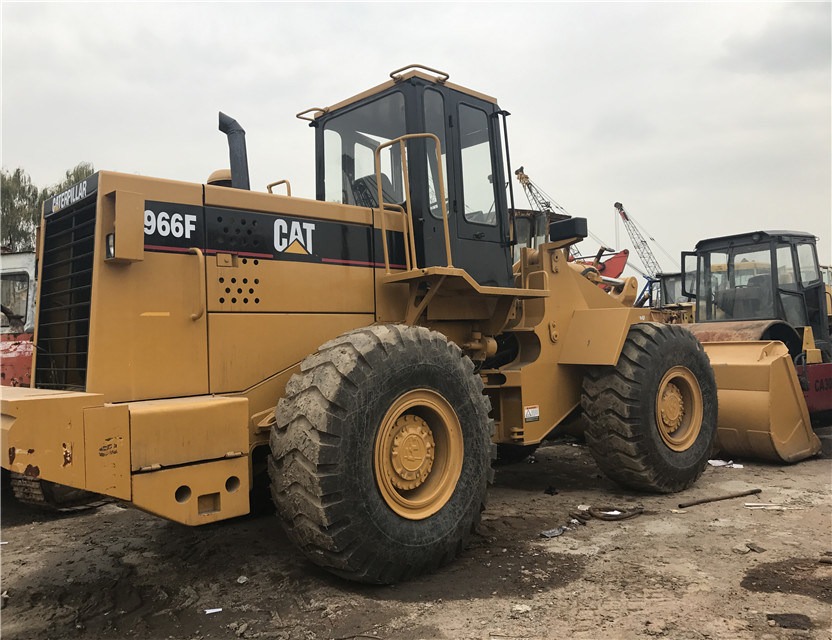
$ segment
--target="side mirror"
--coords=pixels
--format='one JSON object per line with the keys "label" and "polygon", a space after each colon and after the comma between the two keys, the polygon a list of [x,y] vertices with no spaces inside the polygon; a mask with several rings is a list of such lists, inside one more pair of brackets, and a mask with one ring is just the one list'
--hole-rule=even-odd
{"label": "side mirror", "polygon": [[579,217],[574,217],[568,219],[550,223],[549,228],[549,242],[556,242],[575,238],[582,240],[588,236],[587,219]]}
{"label": "side mirror", "polygon": [[[686,251],[681,253],[681,281],[682,295],[691,298],[696,298],[695,290],[697,281],[698,269],[697,256],[696,252],[688,252]],[[689,285],[694,291],[688,289]]]}

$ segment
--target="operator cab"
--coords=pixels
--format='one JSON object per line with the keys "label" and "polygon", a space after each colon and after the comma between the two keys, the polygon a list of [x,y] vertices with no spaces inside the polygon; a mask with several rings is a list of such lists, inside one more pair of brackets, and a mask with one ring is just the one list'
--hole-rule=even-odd
{"label": "operator cab", "polygon": [[[364,93],[326,109],[315,109],[310,123],[316,130],[316,200],[373,208],[379,207],[374,153],[379,147],[383,202],[404,206],[409,192],[418,267],[447,266],[439,175],[443,176],[453,266],[463,268],[481,285],[513,286],[510,244],[510,233],[501,131],[506,113],[500,110],[495,99],[447,82],[447,74],[432,75],[411,67],[391,73],[391,80]],[[384,144],[406,134],[435,134],[440,144],[441,172],[434,143],[431,138],[416,138],[405,141],[407,174],[405,177],[400,142],[383,148]],[[384,261],[377,254],[376,263]]]}
{"label": "operator cab", "polygon": [[[676,306],[691,302],[693,298],[683,293],[682,273],[658,273],[650,283],[650,304],[651,308],[661,308],[671,306]],[[687,274],[688,279],[685,286],[689,289],[692,289],[695,276],[695,273]]]}
{"label": "operator cab", "polygon": [[683,253],[683,257],[695,255],[697,259],[695,289],[692,293],[696,300],[695,322],[733,321],[780,319],[794,327],[811,326],[818,348],[828,354],[832,353],[829,336],[824,287],[818,263],[814,236],[808,233],[785,231],[754,232],[699,241],[694,253]]}

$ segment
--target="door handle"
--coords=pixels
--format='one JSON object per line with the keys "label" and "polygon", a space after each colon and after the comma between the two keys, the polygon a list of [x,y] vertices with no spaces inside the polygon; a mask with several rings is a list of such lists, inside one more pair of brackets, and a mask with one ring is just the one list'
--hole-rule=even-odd
{"label": "door handle", "polygon": [[484,238],[485,237],[485,233],[481,231],[473,234],[473,238],[477,240],[480,240]]}
{"label": "door handle", "polygon": [[206,271],[205,258],[203,253],[199,248],[193,247],[188,250],[189,254],[197,255],[199,268],[199,292],[200,306],[197,312],[190,315],[191,321],[197,321],[201,319],[205,312],[206,302]]}

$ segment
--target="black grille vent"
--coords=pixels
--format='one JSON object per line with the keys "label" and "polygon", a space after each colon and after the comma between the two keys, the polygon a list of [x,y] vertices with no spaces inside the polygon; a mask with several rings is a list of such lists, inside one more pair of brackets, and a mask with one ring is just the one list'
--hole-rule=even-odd
{"label": "black grille vent", "polygon": [[41,279],[38,284],[40,309],[39,313],[35,380],[38,388],[85,390],[88,354],[93,262],[95,243],[95,196],[69,210],[46,218],[43,248]]}

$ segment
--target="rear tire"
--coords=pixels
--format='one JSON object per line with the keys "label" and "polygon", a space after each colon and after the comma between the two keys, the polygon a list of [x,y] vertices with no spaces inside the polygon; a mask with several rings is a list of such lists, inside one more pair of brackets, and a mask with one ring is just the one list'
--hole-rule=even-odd
{"label": "rear tire", "polygon": [[588,418],[586,437],[590,451],[602,471],[613,480],[627,487],[651,492],[668,493],[679,491],[691,486],[702,473],[713,448],[717,422],[717,393],[713,370],[701,344],[691,333],[678,326],[655,323],[644,323],[631,326],[616,367],[590,367],[583,381],[582,406]]}
{"label": "rear tire", "polygon": [[10,481],[12,490],[15,497],[19,502],[36,507],[55,511],[66,512],[96,508],[113,500],[103,495],[58,484],[38,478],[33,478],[20,473],[12,472]]}
{"label": "rear tire", "polygon": [[292,377],[276,410],[276,423],[271,432],[270,472],[272,495],[289,538],[315,563],[344,578],[369,583],[394,583],[430,571],[451,560],[461,551],[485,504],[487,485],[493,476],[490,464],[495,448],[491,442],[495,423],[488,416],[490,406],[471,360],[441,334],[419,327],[381,324],[349,332],[325,344],[301,363],[301,374]]}

